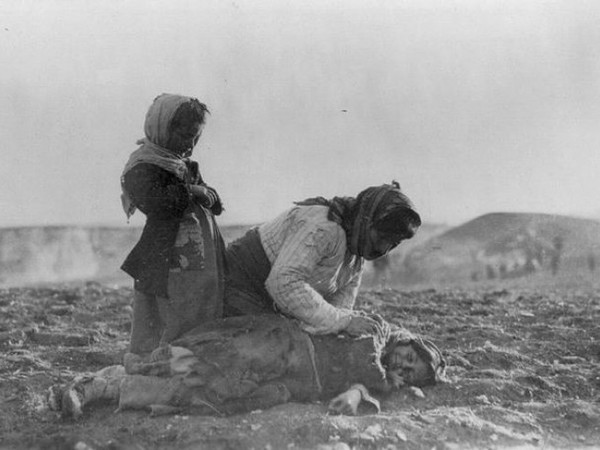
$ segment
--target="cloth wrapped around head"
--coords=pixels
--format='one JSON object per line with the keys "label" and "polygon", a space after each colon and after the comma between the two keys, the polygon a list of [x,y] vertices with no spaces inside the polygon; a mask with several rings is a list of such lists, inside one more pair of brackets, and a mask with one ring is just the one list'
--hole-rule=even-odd
{"label": "cloth wrapped around head", "polygon": [[390,334],[387,340],[382,360],[383,366],[387,365],[386,357],[397,345],[411,345],[421,360],[423,360],[428,366],[429,372],[429,376],[415,385],[421,387],[435,384],[446,379],[445,375],[447,363],[443,355],[437,346],[432,342],[415,335],[404,329],[395,329]]}
{"label": "cloth wrapped around head", "polygon": [[136,142],[140,147],[131,154],[125,166],[121,176],[122,193],[121,198],[123,208],[128,218],[135,212],[136,208],[123,186],[123,178],[127,172],[140,163],[148,163],[158,166],[184,180],[187,170],[186,163],[189,155],[180,155],[167,147],[176,116],[181,113],[180,109],[185,108],[184,113],[190,114],[203,124],[205,120],[205,115],[208,111],[206,105],[191,97],[173,94],[162,94],[155,98],[146,115],[144,126],[145,137]]}
{"label": "cloth wrapped around head", "polygon": [[341,225],[345,231],[350,252],[355,255],[364,256],[370,237],[370,231],[373,227],[379,232],[387,235],[397,242],[411,238],[421,224],[421,220],[410,199],[401,191],[400,186],[395,180],[391,183],[367,188],[358,194],[356,198],[348,197],[335,197],[330,200],[320,197],[308,199],[302,202],[297,202],[298,205],[324,205],[329,207],[329,219]]}

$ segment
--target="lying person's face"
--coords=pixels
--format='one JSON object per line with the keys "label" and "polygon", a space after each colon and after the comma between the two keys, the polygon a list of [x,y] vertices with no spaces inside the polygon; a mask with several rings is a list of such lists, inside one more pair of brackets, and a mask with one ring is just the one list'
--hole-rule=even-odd
{"label": "lying person's face", "polygon": [[403,345],[398,345],[386,356],[386,372],[402,378],[405,384],[410,385],[422,385],[431,378],[431,369],[428,363],[421,359],[411,344],[405,344]]}

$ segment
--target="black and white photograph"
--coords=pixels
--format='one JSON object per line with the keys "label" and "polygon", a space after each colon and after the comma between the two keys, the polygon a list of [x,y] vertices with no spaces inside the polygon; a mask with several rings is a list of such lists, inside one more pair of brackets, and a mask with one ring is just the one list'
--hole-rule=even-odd
{"label": "black and white photograph", "polygon": [[587,0],[0,0],[0,298],[0,450],[348,450],[577,449],[600,448],[600,1]]}

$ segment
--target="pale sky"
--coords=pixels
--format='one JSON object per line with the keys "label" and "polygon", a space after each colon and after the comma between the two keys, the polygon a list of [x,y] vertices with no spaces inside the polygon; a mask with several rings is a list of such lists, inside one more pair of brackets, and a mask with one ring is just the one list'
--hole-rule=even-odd
{"label": "pale sky", "polygon": [[[207,103],[212,113],[194,156],[200,162],[205,180],[219,190],[227,209],[219,220],[221,224],[254,223],[269,219],[299,200],[312,196],[356,195],[361,189],[397,179],[427,222],[455,224],[495,211],[546,212],[600,218],[600,1],[453,0],[243,0],[19,1],[0,1],[0,120],[1,158],[0,226],[55,224],[126,224],[121,208],[119,179],[122,167],[143,133],[144,116],[154,97],[164,92],[194,96]],[[140,212],[132,223],[143,224]]]}

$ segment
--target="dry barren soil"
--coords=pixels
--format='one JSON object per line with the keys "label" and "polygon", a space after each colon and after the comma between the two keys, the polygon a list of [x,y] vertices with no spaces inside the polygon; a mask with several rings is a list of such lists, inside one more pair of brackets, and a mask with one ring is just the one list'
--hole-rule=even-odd
{"label": "dry barren soil", "polygon": [[364,412],[355,417],[326,415],[326,404],[289,404],[233,417],[167,416],[153,418],[143,411],[114,412],[114,404],[89,407],[78,422],[64,420],[45,406],[45,391],[50,385],[68,381],[74,376],[120,362],[129,334],[131,289],[93,283],[0,289],[0,449],[305,449],[309,448],[334,449],[588,448],[600,445],[600,290],[591,280],[559,281],[552,279],[531,283],[472,286],[468,288],[364,291],[360,296],[359,308],[380,313],[392,322],[428,336],[445,352],[449,363],[448,382],[419,392],[404,389],[382,400],[382,413]]}

